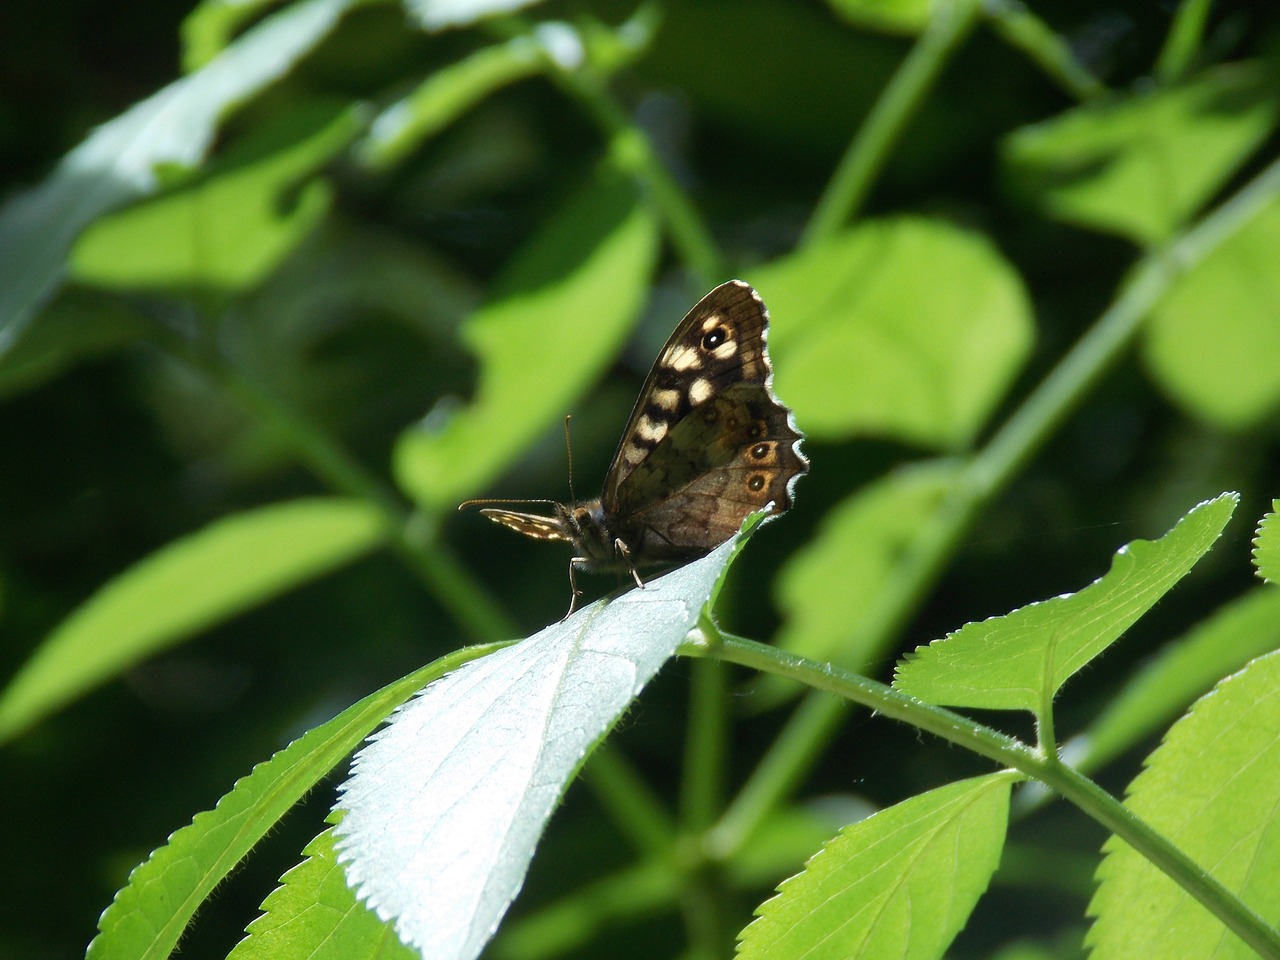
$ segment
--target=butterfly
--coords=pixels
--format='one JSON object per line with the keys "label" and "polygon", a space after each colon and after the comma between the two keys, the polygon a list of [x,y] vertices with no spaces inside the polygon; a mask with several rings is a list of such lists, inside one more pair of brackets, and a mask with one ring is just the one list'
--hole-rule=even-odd
{"label": "butterfly", "polygon": [[551,516],[486,506],[484,516],[530,538],[571,543],[575,553],[569,564],[571,615],[580,595],[574,570],[627,572],[643,588],[642,568],[680,566],[704,555],[733,536],[750,513],[764,509],[775,515],[791,507],[794,484],[810,465],[798,447],[802,437],[789,410],[774,394],[767,346],[768,312],[757,292],[746,282],[732,280],[713,289],[688,312],[667,341],[648,375],[610,465],[600,497],[585,502],[472,500],[458,509],[490,503],[549,505]]}

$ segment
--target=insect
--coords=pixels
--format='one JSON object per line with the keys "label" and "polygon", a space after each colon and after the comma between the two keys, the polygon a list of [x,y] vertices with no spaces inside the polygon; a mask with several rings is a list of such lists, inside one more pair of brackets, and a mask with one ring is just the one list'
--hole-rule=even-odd
{"label": "insect", "polygon": [[703,556],[732,536],[750,513],[766,508],[774,514],[790,509],[795,481],[809,469],[791,411],[775,397],[767,347],[768,311],[753,287],[735,279],[716,287],[698,302],[675,329],[652,367],[621,437],[599,498],[583,502],[471,500],[458,509],[492,503],[549,505],[551,516],[486,506],[482,515],[533,539],[570,542],[576,553],[569,563],[572,614],[580,595],[574,571],[627,573],[643,588],[642,568],[679,566]]}

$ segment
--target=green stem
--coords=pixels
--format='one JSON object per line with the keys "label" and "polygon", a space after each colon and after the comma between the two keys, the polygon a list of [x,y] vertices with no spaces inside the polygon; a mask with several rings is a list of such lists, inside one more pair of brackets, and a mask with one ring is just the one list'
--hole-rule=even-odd
{"label": "green stem", "polygon": [[997,34],[1008,43],[1026,55],[1067,94],[1078,100],[1085,102],[1103,97],[1108,93],[1107,88],[1078,62],[1062,38],[1018,0],[984,0],[983,13]]}
{"label": "green stem", "polygon": [[1162,81],[1171,82],[1181,79],[1196,56],[1202,42],[1212,0],[1184,0],[1179,6],[1154,70],[1156,76]]}
{"label": "green stem", "polygon": [[1044,783],[1134,848],[1188,892],[1261,956],[1280,960],[1280,934],[1166,838],[1091,781],[1060,762],[1055,755],[1047,754],[952,711],[928,704],[888,686],[834,666],[811,661],[764,644],[725,635],[713,643],[688,642],[680,649],[681,654],[712,657],[798,681],[934,734]]}
{"label": "green stem", "polygon": [[[913,613],[981,508],[1003,489],[1132,342],[1144,318],[1182,273],[1196,266],[1280,194],[1280,160],[1276,160],[1237,193],[1165,249],[1149,253],[1139,263],[1115,301],[960,474],[950,498],[921,531],[881,595],[875,610],[863,628],[869,637],[864,649],[887,650]],[[732,852],[748,839],[762,818],[801,781],[807,769],[841,725],[849,706],[844,702],[809,693],[714,829],[725,854]]]}
{"label": "green stem", "polygon": [[[725,665],[709,658],[694,661],[686,745],[682,775],[681,816],[684,844],[675,851],[684,878],[681,903],[689,944],[688,957],[703,960],[718,960],[727,955],[726,947],[731,941],[725,909],[728,895],[722,864],[706,846],[706,834],[722,810],[728,732]],[[702,628],[703,636],[718,637],[720,632],[704,611]]]}
{"label": "green stem", "polygon": [[723,800],[725,749],[728,737],[728,721],[726,710],[724,666],[714,661],[702,660],[694,664],[691,688],[691,698],[682,781],[681,818],[684,831],[692,835],[700,833],[709,827],[720,813]]}
{"label": "green stem", "polygon": [[855,216],[863,203],[874,179],[883,167],[907,124],[927,95],[953,52],[967,35],[976,18],[976,3],[972,0],[944,0],[938,4],[930,23],[886,87],[847,149],[804,230],[800,246],[809,246],[826,241]]}
{"label": "green stem", "polygon": [[1036,715],[1037,745],[1041,754],[1047,757],[1059,757],[1053,706],[1053,699],[1056,689],[1053,680],[1053,652],[1046,658],[1045,671],[1040,685],[1041,696]]}
{"label": "green stem", "polygon": [[[553,56],[540,43],[536,47],[543,74],[564,92],[581,103],[608,139],[614,159],[647,190],[674,246],[687,266],[698,278],[703,287],[709,288],[728,278],[725,262],[709,230],[692,203],[662,163],[644,131],[637,126],[609,90],[607,75],[587,64],[567,64]],[[517,15],[488,20],[487,27],[492,34],[504,40],[532,35],[533,28],[526,19]]]}
{"label": "green stem", "polygon": [[702,287],[709,288],[727,279],[726,266],[709,230],[692,203],[659,159],[647,136],[631,119],[609,92],[605,80],[585,70],[567,70],[554,64],[552,76],[560,86],[581,101],[609,139],[613,156],[623,168],[646,188],[674,246],[687,267],[698,277]]}

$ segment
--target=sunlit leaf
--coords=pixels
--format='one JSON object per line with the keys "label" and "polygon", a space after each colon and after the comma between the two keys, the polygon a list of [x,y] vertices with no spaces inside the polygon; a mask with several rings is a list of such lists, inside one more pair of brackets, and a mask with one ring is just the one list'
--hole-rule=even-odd
{"label": "sunlit leaf", "polygon": [[193,72],[211,61],[231,43],[238,29],[279,4],[281,0],[201,0],[183,20],[180,29],[182,44],[182,64],[184,72]]}
{"label": "sunlit leaf", "polygon": [[707,556],[610,602],[600,601],[528,639],[447,676],[404,707],[359,751],[337,807],[345,814],[337,828],[339,859],[346,865],[349,882],[379,915],[394,922],[400,937],[431,960],[469,960],[479,954],[518,891],[548,816],[588,751],[607,731],[695,625],[738,543],[737,536]]}
{"label": "sunlit leaf", "polygon": [[329,208],[330,191],[325,181],[309,177],[352,139],[359,128],[358,112],[344,105],[314,104],[289,111],[278,125],[224,156],[217,172],[195,184],[108,215],[93,223],[75,243],[70,260],[73,278],[84,283],[108,287],[215,290],[232,291],[256,286],[317,224]]}
{"label": "sunlit leaf", "polygon": [[1003,144],[1006,169],[1015,186],[1049,216],[1071,223],[1121,235],[1145,245],[1160,243],[1202,207],[1263,141],[1274,127],[1280,107],[1273,68],[1261,63],[1235,63],[1203,71],[1183,85],[1137,90],[1124,97],[1079,107],[1052,120],[1016,131]]}
{"label": "sunlit leaf", "polygon": [[49,635],[0,696],[0,740],[12,737],[57,708],[144,659],[212,625],[251,608],[299,584],[315,578],[369,551],[384,539],[382,515],[365,503],[333,499],[310,499],[274,505],[226,518],[159,550],[104,585]]}
{"label": "sunlit leaf", "polygon": [[305,859],[281,878],[281,884],[262,904],[263,913],[247,927],[247,935],[228,956],[228,960],[410,960],[418,954],[400,942],[391,929],[357,901],[336,858],[331,828],[318,835],[303,851]]}
{"label": "sunlit leaf", "polygon": [[1177,279],[1146,324],[1143,355],[1150,373],[1172,400],[1189,413],[1226,430],[1245,430],[1273,416],[1280,405],[1280,328],[1280,271],[1273,269],[1280,249],[1280,202],[1274,201],[1226,240],[1192,270]]}
{"label": "sunlit leaf", "polygon": [[[1125,806],[1166,837],[1267,922],[1280,922],[1280,721],[1280,652],[1258,659],[1205,695],[1170,731],[1131,786]],[[1088,909],[1097,918],[1088,936],[1093,960],[1127,960],[1134,957],[1210,957],[1221,960],[1253,958],[1257,955],[1186,891],[1129,846],[1113,837],[1105,846],[1107,856],[1099,870],[1100,885]]]}
{"label": "sunlit leaf", "polygon": [[533,238],[498,282],[494,298],[467,321],[461,334],[483,365],[473,403],[453,413],[441,413],[403,435],[396,449],[395,466],[399,484],[419,502],[437,508],[451,505],[483,488],[542,432],[572,409],[572,403],[617,353],[645,299],[657,249],[657,223],[628,180],[606,169]]}
{"label": "sunlit leaf", "polygon": [[1064,745],[1064,757],[1081,770],[1095,769],[1164,726],[1197,697],[1209,690],[1217,681],[1259,655],[1280,648],[1280,591],[1260,587],[1231,604],[1221,607],[1182,638],[1166,646],[1129,681],[1081,736]]}
{"label": "sunlit leaf", "polygon": [[444,128],[484,98],[511,83],[540,72],[541,56],[534,37],[522,36],[502,44],[481,48],[459,61],[434,72],[414,90],[382,111],[371,124],[368,134],[357,147],[357,156],[374,170],[383,170],[401,161],[424,141]]}
{"label": "sunlit leaf", "polygon": [[936,0],[827,0],[828,4],[838,16],[857,27],[898,34],[917,35],[928,26]]}
{"label": "sunlit leaf", "polygon": [[1027,605],[1007,615],[965,625],[942,640],[921,647],[897,666],[894,685],[907,693],[937,704],[999,709],[1024,709],[1038,712],[1068,678],[1103,651],[1182,578],[1219,537],[1240,498],[1235,494],[1225,494],[1196,506],[1165,536],[1155,541],[1135,540],[1118,551],[1107,574],[1078,592]]}
{"label": "sunlit leaf", "polygon": [[1272,500],[1272,512],[1268,513],[1259,524],[1254,542],[1253,558],[1258,575],[1273,584],[1280,584],[1280,520],[1276,520],[1280,513],[1280,500]]}
{"label": "sunlit leaf", "polygon": [[181,934],[200,905],[275,823],[397,706],[425,684],[468,661],[483,656],[502,645],[490,645],[455,652],[361,700],[330,721],[308,732],[238,781],[212,810],[197,814],[190,825],[181,828],[137,867],[99,920],[100,934],[90,943],[86,960],[165,960],[171,956]]}
{"label": "sunlit leaf", "polygon": [[0,354],[8,350],[36,311],[62,281],[66,255],[77,235],[99,216],[127,202],[154,193],[160,185],[160,168],[183,169],[198,167],[221,122],[231,110],[280,77],[329,33],[353,0],[303,0],[275,14],[252,29],[201,70],[175,82],[93,132],[64,158],[45,182],[11,199],[0,211],[0,249],[7,253],[0,261]]}
{"label": "sunlit leaf", "polygon": [[656,15],[650,7],[641,7],[633,17],[614,30],[588,21],[581,29],[562,22],[546,22],[504,43],[483,47],[458,61],[433,72],[410,93],[386,107],[373,122],[366,138],[357,146],[356,154],[372,169],[380,172],[401,162],[429,138],[441,131],[494,92],[522,79],[541,73],[548,57],[567,69],[577,67],[587,58],[598,68],[608,72],[633,60],[648,45],[654,31]]}
{"label": "sunlit leaf", "polygon": [[939,958],[965,923],[999,863],[1006,833],[1011,775],[1002,773],[951,784],[913,797],[846,828],[809,861],[802,873],[782,883],[777,896],[758,907],[759,917],[743,931],[738,954],[742,960],[870,960],[874,958]]}
{"label": "sunlit leaf", "polygon": [[985,238],[942,222],[905,217],[860,225],[830,241],[752,271],[750,279],[769,306],[773,322],[771,338],[778,394],[793,408],[803,429],[814,438],[841,439],[857,435],[881,435],[943,449],[962,448],[973,439],[1020,369],[1032,341],[1031,308],[1019,276]]}

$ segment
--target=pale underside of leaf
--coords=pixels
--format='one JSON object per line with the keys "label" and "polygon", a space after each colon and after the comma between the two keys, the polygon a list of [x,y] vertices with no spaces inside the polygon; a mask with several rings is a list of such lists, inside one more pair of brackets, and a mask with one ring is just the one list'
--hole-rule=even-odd
{"label": "pale underside of leaf", "polygon": [[349,883],[382,918],[393,921],[401,938],[432,960],[469,960],[480,952],[520,887],[544,824],[581,761],[694,626],[736,544],[736,537],[703,558],[610,602],[600,602],[518,644],[468,666],[429,686],[395,715],[359,752],[337,808],[345,815],[337,829],[339,858],[346,866]]}

